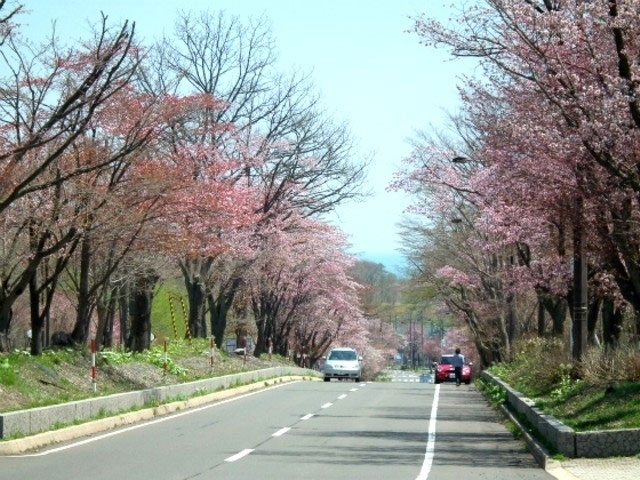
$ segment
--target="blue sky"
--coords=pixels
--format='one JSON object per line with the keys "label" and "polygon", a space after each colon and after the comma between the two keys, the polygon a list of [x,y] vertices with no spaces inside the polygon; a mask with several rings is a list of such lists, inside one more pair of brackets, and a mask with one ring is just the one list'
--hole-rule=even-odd
{"label": "blue sky", "polygon": [[30,13],[21,20],[32,34],[49,32],[52,19],[56,19],[59,36],[65,38],[84,37],[88,31],[87,20],[96,21],[103,10],[114,22],[126,19],[135,20],[139,36],[149,42],[172,29],[177,9],[192,10],[222,10],[245,17],[265,14],[272,24],[281,72],[293,69],[309,72],[327,110],[336,120],[348,122],[362,156],[374,156],[367,184],[374,194],[363,203],[344,205],[329,219],[349,235],[354,253],[385,264],[390,270],[396,270],[400,261],[398,251],[401,242],[396,225],[409,201],[403,194],[386,192],[393,173],[410,150],[408,142],[416,129],[444,128],[446,111],[455,111],[457,103],[456,78],[463,73],[461,65],[447,61],[446,54],[420,45],[417,36],[406,32],[412,25],[409,17],[423,12],[446,20],[451,0],[325,0],[321,1],[265,0],[192,0],[180,2],[165,0],[24,0]]}

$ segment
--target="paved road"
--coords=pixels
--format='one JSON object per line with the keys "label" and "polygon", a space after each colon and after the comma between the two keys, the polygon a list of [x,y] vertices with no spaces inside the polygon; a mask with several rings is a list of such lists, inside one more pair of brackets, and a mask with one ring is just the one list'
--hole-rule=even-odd
{"label": "paved road", "polygon": [[443,480],[452,479],[552,479],[536,466],[533,459],[500,423],[496,413],[487,406],[472,386],[436,385],[424,383],[359,383],[331,381],[288,384],[225,402],[195,409],[40,452],[30,456],[0,458],[0,479],[27,479],[66,480],[71,478],[99,480],[108,479],[240,480],[335,479]]}

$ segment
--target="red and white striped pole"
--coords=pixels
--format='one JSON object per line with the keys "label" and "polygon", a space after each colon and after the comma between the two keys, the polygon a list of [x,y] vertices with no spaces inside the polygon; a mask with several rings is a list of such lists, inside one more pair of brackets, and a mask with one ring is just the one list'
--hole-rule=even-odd
{"label": "red and white striped pole", "polygon": [[97,379],[96,356],[96,341],[92,339],[90,343],[91,353],[91,375],[93,387],[93,392],[97,392]]}
{"label": "red and white striped pole", "polygon": [[211,336],[210,341],[210,368],[212,371],[214,364],[214,350],[215,346],[214,342],[214,338],[215,337]]}
{"label": "red and white striped pole", "polygon": [[167,373],[167,369],[168,353],[167,341],[165,338],[164,343],[164,347],[163,366],[163,375],[165,375],[165,377]]}

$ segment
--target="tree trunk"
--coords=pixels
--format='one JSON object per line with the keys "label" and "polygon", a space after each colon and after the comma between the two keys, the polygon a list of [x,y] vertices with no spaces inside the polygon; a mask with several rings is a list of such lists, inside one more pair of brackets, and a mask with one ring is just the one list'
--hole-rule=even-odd
{"label": "tree trunk", "polygon": [[220,349],[224,339],[224,334],[226,329],[228,312],[230,310],[240,285],[241,281],[237,278],[220,286],[218,292],[217,297],[210,293],[207,297],[207,301],[209,306],[210,326],[211,332],[214,337],[215,344]]}
{"label": "tree trunk", "polygon": [[537,315],[538,313],[537,322],[537,335],[541,338],[545,336],[546,330],[546,323],[544,303],[540,297],[538,300],[538,308]]}
{"label": "tree trunk", "polygon": [[119,289],[119,315],[120,337],[120,345],[126,346],[128,340],[130,328],[130,314],[129,316],[130,308],[130,295],[129,280],[123,282]]}
{"label": "tree trunk", "polygon": [[599,299],[595,299],[589,306],[587,318],[587,337],[589,346],[598,346],[600,343],[596,330],[598,318],[600,310],[601,300]]}
{"label": "tree trunk", "polygon": [[151,311],[154,287],[159,278],[154,272],[147,273],[138,275],[134,282],[131,294],[130,314],[131,320],[131,328],[127,344],[128,348],[134,352],[141,352],[150,348],[151,321]]}
{"label": "tree trunk", "polygon": [[30,313],[31,325],[30,353],[34,356],[41,355],[43,347],[42,342],[43,327],[44,325],[43,318],[40,314],[40,296],[37,283],[38,279],[37,272],[31,277],[29,284]]}
{"label": "tree trunk", "polygon": [[607,347],[615,347],[618,345],[620,336],[622,329],[624,317],[621,309],[616,308],[614,301],[611,297],[607,297],[603,300],[602,307],[603,341]]}
{"label": "tree trunk", "polygon": [[82,240],[80,254],[80,276],[77,295],[78,299],[78,305],[76,321],[73,331],[71,335],[74,342],[83,345],[87,343],[89,334],[92,310],[90,294],[89,295],[90,284],[91,244],[89,237],[85,235]]}

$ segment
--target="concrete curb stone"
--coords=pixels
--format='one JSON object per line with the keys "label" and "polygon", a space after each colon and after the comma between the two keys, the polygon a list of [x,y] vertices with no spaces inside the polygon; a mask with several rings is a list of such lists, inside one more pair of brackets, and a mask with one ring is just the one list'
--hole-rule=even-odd
{"label": "concrete curb stone", "polygon": [[[149,420],[155,417],[220,401],[244,394],[257,391],[278,384],[299,381],[308,376],[291,375],[266,380],[260,379],[254,383],[226,390],[215,392],[185,400],[168,403],[155,407],[147,408],[102,419],[90,421],[79,425],[75,425],[18,439],[0,442],[0,456],[17,455],[49,445],[63,442],[113,429],[122,426]],[[319,379],[311,378],[318,381]]]}

